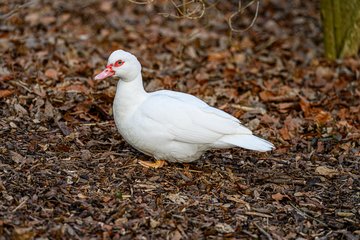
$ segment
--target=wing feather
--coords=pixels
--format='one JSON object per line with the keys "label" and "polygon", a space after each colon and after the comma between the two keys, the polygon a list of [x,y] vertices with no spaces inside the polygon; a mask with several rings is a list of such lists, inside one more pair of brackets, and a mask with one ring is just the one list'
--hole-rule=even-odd
{"label": "wing feather", "polygon": [[218,109],[211,107],[204,102],[194,96],[183,93],[168,91],[163,91],[152,93],[149,97],[141,106],[142,115],[155,121],[161,124],[165,127],[168,133],[172,134],[174,140],[188,143],[205,144],[212,144],[225,135],[232,134],[251,134],[251,131],[241,125],[238,119]]}

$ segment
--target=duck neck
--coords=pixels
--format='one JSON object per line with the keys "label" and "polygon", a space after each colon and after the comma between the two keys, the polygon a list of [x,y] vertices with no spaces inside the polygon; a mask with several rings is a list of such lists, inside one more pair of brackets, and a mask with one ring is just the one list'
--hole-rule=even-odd
{"label": "duck neck", "polygon": [[[120,115],[124,114],[128,114],[127,115],[131,113],[134,108],[135,110],[137,106],[143,102],[147,95],[147,93],[144,89],[143,84],[141,72],[131,81],[118,80],[117,87],[113,108],[115,115],[117,111]],[[126,116],[121,116],[124,117]]]}

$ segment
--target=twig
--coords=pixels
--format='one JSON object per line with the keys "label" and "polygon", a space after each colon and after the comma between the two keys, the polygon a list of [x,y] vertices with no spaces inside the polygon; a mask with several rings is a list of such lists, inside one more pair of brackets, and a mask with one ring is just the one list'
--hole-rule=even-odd
{"label": "twig", "polygon": [[247,215],[262,217],[267,218],[272,218],[273,216],[271,215],[258,212],[249,211],[244,213]]}
{"label": "twig", "polygon": [[317,219],[316,218],[311,216],[303,211],[291,202],[288,203],[302,216],[306,218],[307,217],[323,225],[324,226],[328,226],[327,224]]}
{"label": "twig", "polygon": [[[183,18],[193,19],[192,20],[201,18],[204,14],[206,9],[205,2],[204,4],[203,0],[198,0],[198,4],[200,4],[200,8],[199,5],[193,10],[189,12],[186,12],[190,9],[186,6],[192,4],[196,4],[196,1],[194,0],[187,2],[188,1],[183,1],[183,4],[178,5],[173,1],[175,0],[172,0],[170,1],[180,15],[181,16],[172,15],[174,14],[164,13],[158,13],[166,17]],[[199,13],[197,16],[195,15],[198,13]],[[182,8],[183,10],[180,9]]]}
{"label": "twig", "polygon": [[[242,0],[239,0],[239,4],[238,11],[235,12],[229,17],[228,22],[229,26],[233,32],[244,32],[248,30],[254,25],[258,15],[259,10],[260,0],[254,0],[252,1],[243,8],[242,7]],[[232,20],[236,15],[240,15],[243,14],[244,10],[253,4],[255,1],[256,3],[256,11],[251,23],[250,24],[249,26],[244,29],[235,29],[232,24],[233,21]]]}
{"label": "twig", "polygon": [[79,125],[86,126],[91,126],[106,125],[111,125],[112,123],[112,121],[103,121],[105,122],[91,123],[83,123]]}
{"label": "twig", "polygon": [[[250,29],[254,25],[257,18],[259,10],[260,0],[254,0],[250,2],[244,7],[242,7],[242,0],[239,0],[238,5],[238,10],[231,15],[227,20],[230,28],[233,32],[244,32]],[[179,15],[175,15],[170,13],[165,12],[157,13],[165,17],[181,18],[185,18],[193,20],[201,18],[204,16],[206,9],[211,8],[217,5],[221,1],[219,0],[211,4],[208,3],[204,0],[183,0],[181,4],[177,4],[174,0],[168,0],[173,6]],[[252,4],[256,3],[256,11],[254,16],[249,26],[244,29],[236,29],[233,25],[233,18],[238,15],[242,15],[245,9],[249,8]],[[154,0],[128,0],[129,2],[142,5],[149,4],[154,2]],[[192,9],[188,6],[195,5],[197,6]]]}
{"label": "twig", "polygon": [[131,0],[127,0],[130,2],[137,4],[148,4],[153,2],[155,0],[147,0],[141,1]]}
{"label": "twig", "polygon": [[266,112],[267,111],[263,108],[257,107],[256,108],[244,106],[236,104],[231,104],[230,106],[236,109],[242,110],[248,112],[259,112],[261,114],[265,114]]}
{"label": "twig", "polygon": [[17,207],[12,210],[12,212],[14,212],[21,208],[25,205],[29,198],[30,197],[25,197],[25,198]]}
{"label": "twig", "polygon": [[273,240],[273,239],[268,232],[267,232],[255,222],[254,221],[254,225],[258,228],[260,232],[266,236],[268,240]]}
{"label": "twig", "polygon": [[[190,169],[188,169],[189,172],[202,173],[204,172],[202,171]],[[175,167],[176,170],[184,170],[184,168],[181,168]]]}
{"label": "twig", "polygon": [[242,232],[248,235],[253,238],[258,239],[259,238],[258,235],[254,234],[253,234],[250,232],[246,230],[242,230]]}
{"label": "twig", "polygon": [[16,5],[14,9],[9,12],[8,13],[1,16],[0,15],[0,20],[4,20],[9,18],[17,12],[23,8],[27,7],[33,4],[36,1],[32,0],[34,1],[30,1],[20,5]]}

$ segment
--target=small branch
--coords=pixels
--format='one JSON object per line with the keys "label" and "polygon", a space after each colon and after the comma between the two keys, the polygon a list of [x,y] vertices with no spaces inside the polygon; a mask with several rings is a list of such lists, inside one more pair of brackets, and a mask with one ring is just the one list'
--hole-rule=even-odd
{"label": "small branch", "polygon": [[[158,13],[166,17],[183,18],[191,19],[192,20],[202,18],[205,12],[206,8],[205,3],[204,4],[203,0],[198,0],[198,3],[194,0],[188,2],[184,1],[183,2],[182,4],[178,5],[173,1],[175,0],[172,0],[170,1],[175,8],[177,12],[178,12],[180,16],[177,16],[173,14],[165,13]],[[190,5],[192,4],[201,4],[194,9],[190,11],[189,12],[189,7],[186,6]]]}
{"label": "small branch", "polygon": [[306,218],[307,217],[323,225],[324,226],[328,226],[327,224],[319,220],[314,217],[311,216],[300,209],[291,202],[288,203],[302,216]]}
{"label": "small branch", "polygon": [[[253,0],[244,7],[242,7],[242,0],[239,0],[238,5],[238,10],[231,15],[227,20],[230,28],[232,32],[244,32],[250,29],[254,25],[257,18],[259,10],[260,0]],[[176,0],[168,0],[175,9],[175,10],[178,15],[173,14],[166,12],[157,13],[165,17],[182,18],[190,19],[192,20],[199,19],[203,17],[207,8],[211,8],[218,4],[221,1],[219,0],[209,5],[206,0],[182,0],[182,3],[177,3]],[[255,3],[256,5],[256,11],[254,16],[249,26],[244,29],[236,29],[233,25],[233,18],[238,15],[242,15],[245,9],[249,8],[249,7]],[[143,5],[155,2],[153,0],[128,0],[129,2]]]}
{"label": "small branch", "polygon": [[254,216],[255,216],[267,218],[273,218],[273,216],[271,215],[258,212],[249,211],[244,213],[247,215]]}
{"label": "small branch", "polygon": [[273,240],[273,239],[269,233],[267,232],[255,222],[254,221],[254,225],[258,228],[260,232],[266,236],[268,240]]}
{"label": "small branch", "polygon": [[33,4],[34,4],[35,1],[33,0],[34,1],[30,1],[20,5],[16,5],[14,9],[9,12],[8,13],[1,16],[0,15],[0,20],[5,20],[9,18],[23,8],[27,7]]}
{"label": "small branch", "polygon": [[17,207],[12,210],[12,212],[16,212],[17,210],[21,208],[25,205],[29,198],[30,197],[25,197],[25,198]]}
{"label": "small branch", "polygon": [[154,0],[147,0],[141,1],[131,0],[127,0],[130,2],[137,4],[142,4],[143,5],[148,4],[154,2]]}
{"label": "small branch", "polygon": [[[247,5],[243,8],[242,7],[242,0],[239,0],[239,4],[238,11],[237,11],[230,16],[228,20],[228,24],[232,31],[235,32],[244,32],[250,29],[254,25],[258,15],[259,10],[260,0],[254,0],[252,1]],[[233,20],[232,20],[235,16],[243,14],[244,10],[253,4],[255,1],[256,3],[256,11],[251,23],[250,24],[249,26],[244,29],[237,29],[233,27]]]}

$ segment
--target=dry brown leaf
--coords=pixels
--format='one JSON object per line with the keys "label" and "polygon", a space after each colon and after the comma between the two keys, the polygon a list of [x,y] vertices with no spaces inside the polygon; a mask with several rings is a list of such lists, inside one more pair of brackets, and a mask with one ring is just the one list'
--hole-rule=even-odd
{"label": "dry brown leaf", "polygon": [[339,171],[335,169],[329,168],[325,166],[320,166],[316,168],[315,171],[317,173],[324,176],[328,176],[331,177],[339,174]]}
{"label": "dry brown leaf", "polygon": [[282,102],[284,103],[280,103],[277,105],[278,107],[281,112],[288,112],[289,110],[290,109],[294,107],[295,105],[296,107],[296,103],[290,102]]}
{"label": "dry brown leaf", "polygon": [[24,161],[27,159],[20,154],[14,151],[10,151],[10,155],[12,160],[19,164],[20,163],[26,162]]}
{"label": "dry brown leaf", "polygon": [[45,106],[44,113],[47,118],[50,119],[54,118],[54,108],[51,103],[51,102],[47,100],[45,103]]}
{"label": "dry brown leaf", "polygon": [[254,43],[249,37],[245,36],[244,37],[241,42],[240,44],[242,49],[252,48],[255,44]]}
{"label": "dry brown leaf", "polygon": [[21,116],[28,115],[28,111],[22,106],[19,104],[14,104],[14,109],[16,110],[17,114],[19,114]]}
{"label": "dry brown leaf", "polygon": [[81,199],[87,199],[87,196],[81,193],[80,193],[76,196],[79,197]]}
{"label": "dry brown leaf", "polygon": [[28,240],[33,239],[33,238],[36,234],[31,226],[26,228],[16,228],[14,229],[14,233],[12,239],[15,240]]}
{"label": "dry brown leaf", "polygon": [[47,97],[46,96],[46,90],[45,92],[44,87],[38,84],[35,84],[33,87],[33,92],[39,96],[43,98]]}
{"label": "dry brown leaf", "polygon": [[227,51],[221,51],[223,52],[218,52],[210,53],[208,56],[208,60],[213,62],[222,61],[227,58],[229,57],[229,52]]}
{"label": "dry brown leaf", "polygon": [[14,90],[10,90],[4,89],[6,90],[0,90],[0,99],[3,98],[5,98],[11,95],[15,92]]}
{"label": "dry brown leaf", "polygon": [[337,115],[341,120],[345,120],[349,115],[349,113],[347,109],[346,108],[342,108],[338,111]]}
{"label": "dry brown leaf", "polygon": [[320,111],[315,117],[315,122],[320,125],[323,125],[332,120],[331,114],[328,112],[326,112],[322,110],[320,110]]}
{"label": "dry brown leaf", "polygon": [[247,202],[241,199],[240,195],[228,195],[226,196],[228,200],[243,204],[248,204]]}
{"label": "dry brown leaf", "polygon": [[56,17],[52,16],[41,16],[40,21],[43,25],[48,25],[54,23],[56,21]]}
{"label": "dry brown leaf", "polygon": [[223,223],[217,223],[215,226],[215,228],[217,232],[226,234],[227,233],[233,233],[235,231],[229,224]]}
{"label": "dry brown leaf", "polygon": [[180,195],[180,193],[171,193],[166,197],[169,199],[173,202],[180,205],[181,204],[186,204],[188,201],[188,197],[186,196]]}
{"label": "dry brown leaf", "polygon": [[100,10],[104,12],[110,12],[112,8],[112,1],[102,1],[100,5]]}
{"label": "dry brown leaf", "polygon": [[306,117],[310,116],[311,112],[311,106],[309,102],[308,103],[307,99],[301,96],[300,97],[300,102],[299,102],[301,109],[304,113],[305,118]]}
{"label": "dry brown leaf", "polygon": [[355,216],[354,215],[354,213],[350,212],[337,212],[336,215],[342,217],[346,217],[347,218]]}
{"label": "dry brown leaf", "polygon": [[318,66],[316,70],[316,78],[314,82],[313,80],[313,85],[319,87],[323,86],[332,79],[333,74],[333,70],[331,68],[327,67]]}
{"label": "dry brown leaf", "polygon": [[106,203],[110,201],[112,198],[109,196],[104,196],[102,199],[102,201]]}
{"label": "dry brown leaf", "polygon": [[284,127],[280,129],[279,132],[281,136],[284,140],[289,140],[293,137],[290,135],[290,133],[287,127]]}
{"label": "dry brown leaf", "polygon": [[61,91],[72,92],[76,92],[88,94],[89,92],[89,90],[85,85],[81,84],[73,84],[75,85],[71,85],[64,87],[59,87],[58,90]]}
{"label": "dry brown leaf", "polygon": [[272,195],[272,199],[277,200],[275,201],[280,201],[284,199],[285,198],[286,198],[290,199],[288,195],[284,194],[286,195],[279,193],[274,194]]}
{"label": "dry brown leaf", "polygon": [[319,141],[318,140],[317,145],[316,152],[320,153],[324,151],[325,148],[324,143],[325,142]]}
{"label": "dry brown leaf", "polygon": [[65,122],[59,122],[61,121],[57,122],[57,124],[61,131],[65,136],[68,136],[72,131],[66,124]]}
{"label": "dry brown leaf", "polygon": [[46,77],[57,80],[58,78],[58,73],[55,69],[51,68],[50,68],[46,70],[44,74],[45,74]]}
{"label": "dry brown leaf", "polygon": [[35,13],[30,13],[25,16],[25,21],[29,23],[30,25],[34,25],[38,24],[40,17],[40,16],[38,12],[33,12]]}
{"label": "dry brown leaf", "polygon": [[266,113],[261,117],[260,122],[261,122],[265,124],[269,124],[271,125],[275,123],[278,123],[279,121],[280,120],[274,117],[275,116],[270,116],[270,115]]}
{"label": "dry brown leaf", "polygon": [[268,91],[265,90],[265,91],[260,92],[259,95],[262,101],[268,102],[266,101],[271,101],[275,96],[272,92]]}
{"label": "dry brown leaf", "polygon": [[152,218],[150,218],[150,227],[154,229],[154,228],[158,227],[161,223],[160,222],[155,220]]}
{"label": "dry brown leaf", "polygon": [[182,238],[182,237],[181,233],[177,230],[175,230],[175,231],[171,233],[171,238],[169,239],[174,240],[181,240]]}

